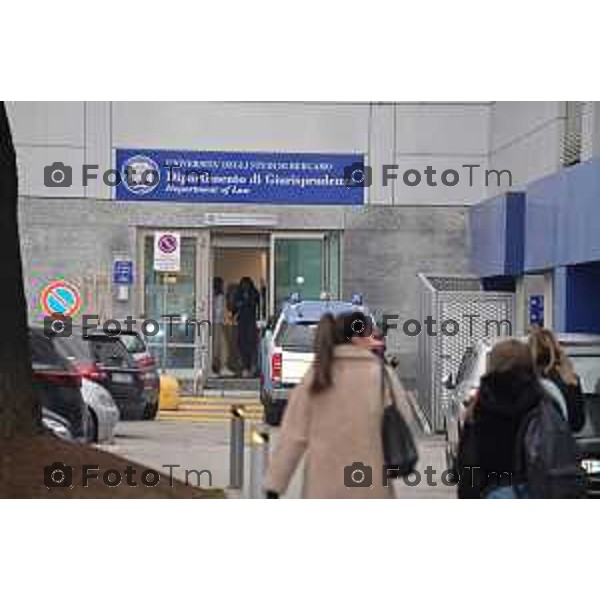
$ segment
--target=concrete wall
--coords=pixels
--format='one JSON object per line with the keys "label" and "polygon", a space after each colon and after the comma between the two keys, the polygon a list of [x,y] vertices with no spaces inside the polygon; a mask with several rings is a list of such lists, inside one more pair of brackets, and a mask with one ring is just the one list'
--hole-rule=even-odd
{"label": "concrete wall", "polygon": [[361,292],[370,308],[378,314],[390,314],[399,315],[398,330],[390,331],[387,348],[399,356],[401,363],[401,373],[408,381],[416,375],[417,338],[404,335],[402,331],[402,323],[409,319],[419,319],[418,290],[417,273],[468,273],[468,250],[467,209],[463,207],[448,207],[438,206],[425,208],[414,207],[369,207],[359,212],[349,212],[346,217],[344,243],[343,293],[347,298],[354,292]]}
{"label": "concrete wall", "polygon": [[[561,167],[561,144],[564,125],[564,102],[496,102],[491,105],[489,133],[489,168],[498,170],[509,169],[513,175],[511,187],[506,177],[502,177],[502,184],[494,189],[499,192],[510,190],[521,190],[526,184],[556,171]],[[493,196],[497,193],[488,193],[486,197]]]}
{"label": "concrete wall", "polygon": [[[16,102],[9,105],[20,167],[21,191],[24,195],[39,197],[69,197],[110,198],[110,188],[97,181],[84,188],[81,184],[82,163],[98,164],[101,170],[112,168],[115,148],[129,148],[344,153],[364,153],[375,174],[373,187],[368,192],[368,202],[375,204],[462,204],[475,202],[484,195],[483,169],[487,168],[489,103],[414,103],[394,104],[342,103],[130,102]],[[416,187],[405,185],[401,176],[404,171],[412,168],[422,171],[430,164],[437,172],[437,182],[444,169],[458,170],[461,182],[452,187],[442,185],[428,186],[424,180]],[[43,167],[57,161],[73,166],[73,186],[69,188],[48,188],[43,185]],[[399,181],[382,186],[381,165],[389,163],[399,164]],[[480,165],[471,185],[463,163]]]}
{"label": "concrete wall", "polygon": [[[86,188],[81,187],[81,165],[85,162],[111,168],[115,148],[159,148],[163,149],[364,153],[378,176],[369,194],[369,202],[375,204],[468,204],[499,195],[509,189],[516,190],[559,169],[565,117],[565,102],[440,103],[359,103],[225,102],[16,102],[8,104],[21,168],[21,190],[24,195],[47,197],[63,196],[72,197],[110,198],[110,190],[100,182],[93,182]],[[437,181],[443,169],[456,169],[462,177],[456,186],[428,186],[424,181],[416,187],[407,186],[401,179],[384,187],[381,180],[381,164],[399,163],[399,175],[409,169],[423,170],[430,164],[437,172]],[[582,161],[600,154],[600,102],[585,102],[582,120]],[[72,188],[46,188],[43,184],[43,166],[58,160],[73,166],[75,176]],[[499,186],[493,174],[485,181],[485,169],[510,170],[513,184],[505,174]],[[478,164],[472,186],[463,164]]]}

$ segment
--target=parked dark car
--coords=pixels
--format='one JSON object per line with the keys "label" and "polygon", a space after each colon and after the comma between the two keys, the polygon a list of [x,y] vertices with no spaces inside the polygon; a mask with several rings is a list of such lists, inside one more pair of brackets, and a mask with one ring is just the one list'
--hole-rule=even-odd
{"label": "parked dark car", "polygon": [[77,370],[83,376],[105,387],[111,394],[118,407],[122,420],[133,420],[142,419],[153,404],[158,401],[158,393],[154,391],[147,379],[144,370],[137,365],[118,336],[111,336],[99,331],[90,332],[84,336],[82,331],[74,328],[72,337],[55,337],[54,339],[60,352]]}
{"label": "parked dark car", "polygon": [[138,367],[142,372],[149,399],[144,417],[146,419],[154,419],[158,411],[160,386],[160,377],[155,358],[150,353],[142,336],[136,332],[123,332],[118,336],[122,342]]}
{"label": "parked dark car", "polygon": [[81,376],[58,351],[54,343],[55,339],[48,339],[41,328],[31,328],[30,333],[30,345],[32,360],[34,387],[39,395],[43,409],[56,414],[67,422],[74,438],[86,441],[86,426],[87,410],[81,392]]}

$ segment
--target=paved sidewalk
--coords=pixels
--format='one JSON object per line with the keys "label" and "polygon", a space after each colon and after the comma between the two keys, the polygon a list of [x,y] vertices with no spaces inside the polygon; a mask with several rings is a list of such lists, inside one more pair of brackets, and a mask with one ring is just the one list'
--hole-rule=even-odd
{"label": "paved sidewalk", "polygon": [[[103,449],[147,465],[168,475],[170,469],[164,465],[180,465],[173,468],[173,476],[185,482],[185,470],[210,470],[213,487],[227,488],[229,484],[229,423],[222,421],[204,422],[160,420],[153,422],[123,422],[118,424],[114,443],[101,445]],[[398,498],[455,498],[455,488],[443,485],[441,478],[444,467],[444,442],[440,436],[419,435],[417,440],[421,459],[417,467],[421,476],[420,484],[412,487],[401,481],[393,483]],[[249,497],[250,462],[251,458],[250,441],[251,424],[246,424],[245,489],[240,492],[231,492],[230,497]],[[301,463],[289,487],[286,498],[301,498],[303,467]],[[428,486],[425,470],[429,465],[437,472],[429,477],[437,486]],[[271,450],[277,442],[277,430],[271,430]],[[209,483],[208,475],[202,475],[202,484],[206,487]],[[196,477],[192,472],[189,479],[190,485],[196,485]]]}

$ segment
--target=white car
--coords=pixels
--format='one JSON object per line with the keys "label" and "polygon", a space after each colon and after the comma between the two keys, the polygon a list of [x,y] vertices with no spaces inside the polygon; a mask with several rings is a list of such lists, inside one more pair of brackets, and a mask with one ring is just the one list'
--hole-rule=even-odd
{"label": "white car", "polygon": [[314,338],[317,325],[323,314],[328,313],[335,315],[343,313],[360,312],[372,319],[372,315],[362,304],[362,298],[358,296],[351,302],[324,300],[292,300],[284,305],[272,329],[266,329],[261,346],[261,384],[260,395],[265,413],[265,421],[270,425],[275,426],[280,424],[291,389],[300,382],[314,360]]}
{"label": "white car", "polygon": [[114,436],[114,429],[120,418],[119,410],[110,393],[102,386],[84,377],[82,380],[81,390],[84,401],[88,409],[87,437],[90,441],[98,443],[112,441]]}

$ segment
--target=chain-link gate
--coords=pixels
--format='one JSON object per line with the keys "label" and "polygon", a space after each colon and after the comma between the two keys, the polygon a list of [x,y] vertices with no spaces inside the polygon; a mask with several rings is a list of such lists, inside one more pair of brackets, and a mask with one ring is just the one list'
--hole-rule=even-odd
{"label": "chain-link gate", "polygon": [[[449,393],[441,383],[448,374],[456,375],[464,351],[481,339],[513,334],[515,327],[515,294],[504,292],[483,291],[479,278],[472,276],[438,276],[419,273],[419,299],[421,324],[429,316],[436,320],[435,335],[427,335],[424,328],[418,339],[418,404],[423,414],[435,431],[444,430],[443,407]],[[445,321],[448,327],[441,327]]]}

